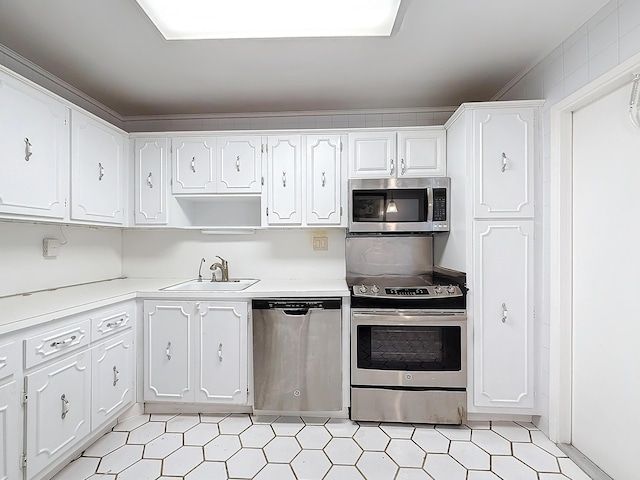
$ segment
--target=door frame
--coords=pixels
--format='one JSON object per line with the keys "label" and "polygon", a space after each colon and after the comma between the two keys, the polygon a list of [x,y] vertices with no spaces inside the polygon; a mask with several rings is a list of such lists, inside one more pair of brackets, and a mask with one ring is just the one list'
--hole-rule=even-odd
{"label": "door frame", "polygon": [[572,414],[572,380],[573,280],[572,276],[573,258],[573,234],[572,230],[573,218],[573,112],[608,94],[627,83],[630,87],[635,73],[640,73],[640,54],[636,54],[556,104],[551,109],[550,214],[550,318],[550,373],[549,396],[549,438],[554,442],[571,444],[572,436],[571,422]]}

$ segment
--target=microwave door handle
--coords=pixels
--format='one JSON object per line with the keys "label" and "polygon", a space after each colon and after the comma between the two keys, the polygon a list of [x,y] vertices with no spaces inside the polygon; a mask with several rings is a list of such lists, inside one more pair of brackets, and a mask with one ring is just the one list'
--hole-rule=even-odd
{"label": "microwave door handle", "polygon": [[427,222],[430,223],[433,221],[433,204],[434,200],[433,195],[433,188],[428,186],[427,191],[428,205]]}

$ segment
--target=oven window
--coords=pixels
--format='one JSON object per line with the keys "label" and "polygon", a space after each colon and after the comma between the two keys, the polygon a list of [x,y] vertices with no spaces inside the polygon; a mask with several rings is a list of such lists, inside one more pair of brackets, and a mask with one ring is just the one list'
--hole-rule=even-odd
{"label": "oven window", "polygon": [[381,222],[385,223],[402,222],[426,222],[428,212],[426,206],[428,202],[426,189],[399,189],[395,190],[354,190],[352,201],[353,222]]}
{"label": "oven window", "polygon": [[361,369],[416,371],[459,371],[461,367],[461,328],[457,326],[371,326],[363,325],[357,327],[357,367]]}

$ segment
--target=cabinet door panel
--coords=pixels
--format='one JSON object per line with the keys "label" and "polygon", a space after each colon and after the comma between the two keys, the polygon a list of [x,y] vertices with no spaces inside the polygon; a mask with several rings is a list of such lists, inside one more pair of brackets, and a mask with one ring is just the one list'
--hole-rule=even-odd
{"label": "cabinet door panel", "polygon": [[3,170],[0,180],[0,212],[4,213],[63,219],[67,214],[66,202],[69,183],[69,109],[56,100],[8,76],[0,74],[0,146]]}
{"label": "cabinet door panel", "polygon": [[310,225],[341,225],[341,140],[339,135],[323,136],[307,135],[306,140],[305,162],[307,169],[307,190],[306,223]]}
{"label": "cabinet door panel", "polygon": [[511,109],[495,109],[474,112],[474,147],[476,154],[474,165],[474,218],[509,217],[534,217],[533,189],[535,154],[535,130],[533,109]]}
{"label": "cabinet door panel", "polygon": [[145,303],[145,401],[193,401],[193,391],[191,382],[192,374],[191,322],[193,303]]}
{"label": "cabinet door panel", "polygon": [[124,186],[123,175],[125,148],[125,139],[123,134],[77,111],[72,112],[72,194],[71,217],[76,220],[83,220],[102,223],[122,224],[124,216]]}
{"label": "cabinet door panel", "polygon": [[240,136],[238,137],[222,137],[217,139],[218,147],[218,189],[218,193],[261,193],[261,160],[262,136]]}
{"label": "cabinet door panel", "polygon": [[44,368],[26,376],[26,382],[29,399],[27,407],[27,477],[30,478],[61,456],[83,438],[90,433],[90,419],[91,372],[89,352],[84,352]]}
{"label": "cabinet door panel", "polygon": [[215,172],[214,167],[215,163],[216,143],[216,138],[176,138],[172,139],[173,157],[173,173],[172,192],[179,194],[215,193],[216,187],[214,176]]}
{"label": "cabinet door panel", "polygon": [[404,131],[398,132],[398,143],[399,153],[398,178],[408,177],[444,176],[446,172],[445,160],[446,156],[445,152],[446,146],[446,135],[444,130],[428,129],[430,130],[410,131]]}
{"label": "cabinet door panel", "polygon": [[198,325],[196,337],[199,347],[200,356],[197,371],[197,381],[196,402],[217,402],[243,404],[247,403],[247,304],[242,302],[229,303],[225,302],[201,303],[198,312]]}
{"label": "cabinet door panel", "polygon": [[114,418],[115,414],[133,401],[133,384],[135,369],[133,335],[131,331],[96,347],[92,351],[92,426],[94,430],[104,423]]}
{"label": "cabinet door panel", "polygon": [[397,167],[395,154],[396,154],[396,132],[360,132],[358,133],[349,134],[348,138],[349,146],[349,178],[386,178],[396,176]]}
{"label": "cabinet door panel", "polygon": [[166,168],[168,145],[168,139],[136,139],[134,152],[135,172],[135,224],[167,224],[167,189]]}
{"label": "cabinet door panel", "polygon": [[301,145],[300,136],[269,137],[268,142],[268,224],[279,224],[300,225],[302,221],[301,194]]}
{"label": "cabinet door panel", "polygon": [[533,221],[512,222],[506,221],[493,222],[487,221],[474,222],[473,232],[474,250],[474,272],[472,289],[474,293],[474,405],[482,407],[493,406],[519,408],[530,408],[534,406],[533,377]]}
{"label": "cabinet door panel", "polygon": [[19,468],[19,462],[22,446],[22,433],[23,429],[19,387],[18,382],[14,380],[0,388],[0,480],[11,480],[21,478],[22,474]]}

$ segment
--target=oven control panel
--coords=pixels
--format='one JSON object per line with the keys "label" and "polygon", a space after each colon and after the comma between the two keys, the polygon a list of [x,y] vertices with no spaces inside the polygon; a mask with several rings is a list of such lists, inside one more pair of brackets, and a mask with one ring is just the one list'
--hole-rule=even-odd
{"label": "oven control panel", "polygon": [[359,285],[352,287],[353,295],[357,297],[382,298],[414,298],[418,299],[439,298],[450,298],[463,296],[463,293],[458,285],[433,285],[417,287],[380,287],[376,285]]}

